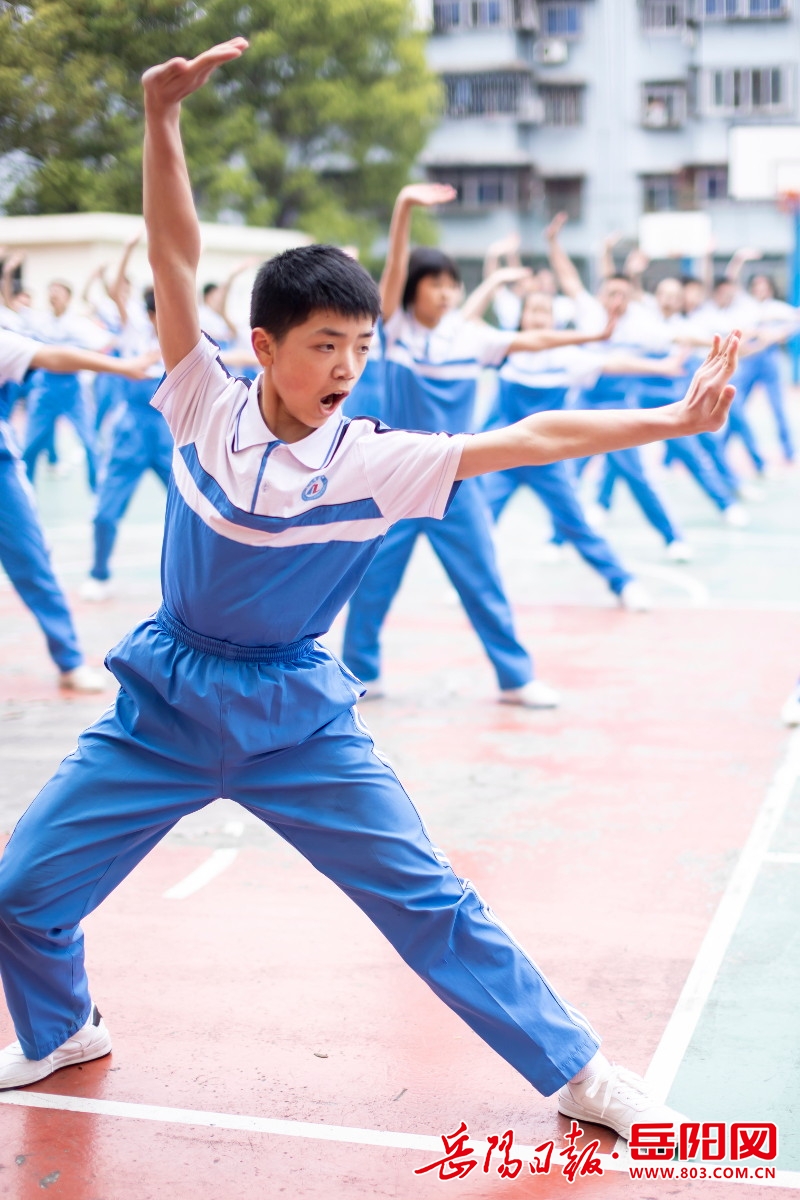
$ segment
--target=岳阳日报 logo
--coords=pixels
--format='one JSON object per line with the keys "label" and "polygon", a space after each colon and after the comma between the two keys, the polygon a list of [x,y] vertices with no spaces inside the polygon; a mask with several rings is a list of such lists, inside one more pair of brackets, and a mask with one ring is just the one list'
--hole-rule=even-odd
{"label": "\u5cb3\u9633\u65e5\u62a5 logo", "polygon": [[318,475],[311,479],[302,492],[301,497],[304,501],[308,501],[315,500],[322,496],[326,490],[328,485],[328,481],[326,475]]}

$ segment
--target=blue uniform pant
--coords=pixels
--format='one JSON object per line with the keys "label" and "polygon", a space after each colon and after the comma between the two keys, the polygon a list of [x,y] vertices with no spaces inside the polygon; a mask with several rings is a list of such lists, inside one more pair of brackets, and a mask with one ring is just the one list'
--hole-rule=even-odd
{"label": "blue uniform pant", "polygon": [[745,399],[741,392],[741,366],[734,376],[732,381],[737,390],[729,412],[728,419],[722,435],[726,444],[733,436],[738,436],[742,442],[756,470],[759,474],[763,472],[765,467],[765,461],[759,447],[753,430],[750,424],[745,411]]}
{"label": "blue uniform pant", "polygon": [[111,453],[99,490],[96,514],[94,518],[94,559],[90,574],[94,579],[105,580],[109,578],[109,562],[117,534],[118,525],[126,510],[138,483],[145,471],[151,468],[166,487],[169,480],[173,447],[173,441],[168,427],[162,415],[155,408],[125,407],[114,429]]}
{"label": "blue uniform pant", "polygon": [[[724,511],[733,503],[734,497],[726,480],[720,476],[712,460],[707,457],[697,439],[692,437],[670,439],[665,442],[665,461],[668,465],[675,461],[683,463],[700,487],[720,510]],[[607,460],[598,495],[598,503],[606,509],[610,508],[613,490],[618,474],[612,463]]]}
{"label": "blue uniform pant", "polygon": [[93,432],[83,399],[78,376],[37,371],[28,398],[28,420],[23,458],[29,477],[33,483],[37,461],[40,454],[54,444],[55,427],[60,416],[70,421],[84,447],[86,458],[88,482],[91,490],[96,490],[96,458]]}
{"label": "blue uniform pant", "polygon": [[107,661],[122,685],[115,704],[88,730],[18,823],[0,863],[0,966],[6,997],[23,1050],[29,1058],[43,1058],[87,1021],[91,1004],[80,924],[181,818],[225,794],[265,822],[356,902],[430,988],[543,1094],[551,1094],[594,1056],[599,1040],[583,1017],[563,1001],[467,881],[460,879],[431,841],[415,807],[352,708],[357,686],[328,651],[310,639],[284,647],[242,648],[194,635],[164,614],[135,629]]}
{"label": "blue uniform pant", "polygon": [[[669,544],[680,538],[680,532],[672,521],[656,491],[646,476],[642,459],[638,447],[611,452],[606,455],[606,470],[612,470],[614,480],[618,476],[626,481],[635,500],[639,505],[644,515]],[[590,459],[582,459],[575,462],[575,473],[579,478]],[[603,483],[598,502],[603,503]],[[564,540],[557,535],[553,540],[559,543]]]}
{"label": "blue uniform pant", "polygon": [[9,445],[10,432],[0,430],[0,561],[12,584],[39,624],[46,638],[50,655],[62,672],[71,671],[83,662],[82,655],[66,598],[53,572],[49,553],[37,514],[31,488],[19,459]]}
{"label": "blue uniform pant", "polygon": [[702,450],[712,462],[718,474],[726,485],[732,496],[738,495],[740,480],[729,464],[726,454],[724,436],[706,431],[695,436],[697,442]]}
{"label": "blue uniform pant", "polygon": [[522,467],[485,476],[482,481],[492,515],[496,521],[517,488],[527,485],[539,496],[551,514],[554,530],[560,542],[571,542],[586,561],[604,577],[615,594],[619,594],[632,576],[622,565],[607,541],[593,530],[586,520],[582,507],[563,461],[546,465]]}
{"label": "blue uniform pant", "polygon": [[344,636],[343,659],[358,677],[369,683],[380,675],[380,630],[399,587],[418,537],[424,533],[444,568],[494,667],[501,690],[522,687],[534,676],[531,658],[516,638],[511,610],[498,571],[488,508],[479,481],[471,479],[462,482],[445,517],[441,521],[427,518],[404,520],[391,528],[351,600]]}
{"label": "blue uniform pant", "polygon": [[780,367],[780,352],[778,347],[773,345],[742,360],[738,370],[738,387],[743,401],[747,401],[753,389],[759,384],[764,388],[776,422],[779,437],[785,458],[792,462],[795,452],[793,438],[789,427],[785,409]]}

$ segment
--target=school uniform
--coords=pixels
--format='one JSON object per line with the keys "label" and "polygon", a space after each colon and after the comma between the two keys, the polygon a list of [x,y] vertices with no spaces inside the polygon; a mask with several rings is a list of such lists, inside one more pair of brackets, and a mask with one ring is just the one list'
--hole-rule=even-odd
{"label": "school uniform", "polygon": [[[668,544],[681,540],[681,535],[659,495],[646,475],[640,451],[634,447],[609,453],[606,457],[607,466],[624,479],[644,515]],[[623,350],[640,355],[644,350],[667,352],[671,341],[653,314],[641,305],[632,301],[618,321],[607,345],[608,350]],[[593,387],[580,391],[579,406],[586,408],[629,408],[635,406],[637,382],[633,377],[601,374]],[[582,332],[599,333],[607,323],[607,316],[601,304],[585,291],[576,296],[577,325]],[[583,460],[575,466],[579,474],[589,460]]]}
{"label": "school uniform", "polygon": [[[124,379],[122,409],[114,425],[109,456],[101,479],[93,525],[93,561],[89,576],[101,582],[110,578],[110,559],[116,539],[119,524],[142,476],[148,470],[152,470],[166,487],[170,478],[173,448],[173,440],[164,417],[150,405],[163,371],[154,366],[155,377],[142,380]],[[157,345],[154,329],[148,320],[148,331],[127,331],[122,342],[124,354],[140,355]]]}
{"label": "school uniform", "polygon": [[23,381],[39,345],[33,340],[0,328],[0,561],[12,584],[39,624],[45,636],[50,654],[62,673],[72,671],[82,663],[83,659],[66,598],[54,575],[46,542],[36,511],[35,502],[8,419],[15,399],[9,386]]}
{"label": "school uniform", "polygon": [[[780,345],[775,343],[755,353],[741,359],[738,374],[738,385],[742,401],[746,403],[755,387],[759,385],[763,387],[775,421],[780,442],[785,459],[789,462],[794,461],[795,453],[794,441],[788,422],[784,401]],[[759,302],[753,301],[755,318],[748,327],[759,333],[768,334],[797,329],[800,313],[797,308],[776,299]]]}
{"label": "school uniform", "polygon": [[[423,517],[403,522],[390,531],[350,603],[343,644],[343,659],[360,678],[370,683],[380,675],[380,630],[399,587],[418,537],[425,534],[448,575],[493,666],[501,689],[515,689],[525,685],[534,677],[531,658],[516,637],[512,614],[497,567],[490,515],[480,482],[471,478],[462,482],[443,521],[432,521]],[[448,314],[434,330],[422,326],[401,308],[385,324],[385,384],[384,421],[395,428],[458,434],[472,429],[476,385],[482,367],[502,362],[515,335],[492,328],[478,321],[465,322],[458,313]]]}
{"label": "school uniform", "polygon": [[[95,491],[97,471],[96,452],[93,425],[83,395],[78,374],[57,373],[40,370],[33,375],[28,396],[28,416],[23,457],[29,478],[33,483],[38,457],[54,442],[56,423],[61,416],[72,424],[85,450],[89,487]],[[109,344],[109,334],[97,325],[68,311],[60,315],[28,310],[24,315],[24,332],[47,344],[75,346],[100,351]]]}
{"label": "school uniform", "polygon": [[[692,320],[710,340],[715,334],[725,338],[734,328],[750,330],[757,320],[757,306],[749,297],[741,296],[727,307],[720,307],[711,300],[704,303],[692,316]],[[745,411],[745,399],[742,393],[743,365],[747,360],[743,358],[730,382],[736,389],[724,430],[718,435],[723,443],[727,443],[733,437],[738,437],[743,444],[757,472],[763,473],[766,463],[754,432]]]}
{"label": "school uniform", "polygon": [[434,992],[542,1092],[550,1094],[594,1055],[598,1039],[582,1016],[562,1001],[467,881],[460,880],[431,842],[416,810],[353,707],[363,688],[318,640],[353,591],[392,523],[405,518],[440,519],[446,511],[463,447],[463,438],[377,428],[375,421],[335,417],[300,442],[288,445],[275,439],[260,413],[256,386],[228,376],[211,341],[203,338],[159,387],[153,402],[170,425],[176,443],[162,558],[163,606],[112,649],[106,663],[121,685],[115,704],[88,730],[19,822],[0,862],[0,971],[19,1040],[27,1057],[42,1058],[81,1027],[91,1013],[80,923],[180,818],[225,794],[265,821],[356,902]]}
{"label": "school uniform", "polygon": [[[483,486],[493,516],[496,521],[513,494],[520,486],[528,486],[539,496],[551,515],[555,535],[559,542],[570,541],[586,561],[605,578],[614,594],[618,595],[633,577],[623,566],[606,540],[596,533],[588,523],[566,464],[559,462],[538,466],[524,466],[482,477]],[[490,429],[512,424],[534,413],[564,409],[569,389],[594,384],[602,368],[603,356],[576,346],[563,346],[540,352],[517,353],[510,356],[500,369],[497,401],[485,428]]]}

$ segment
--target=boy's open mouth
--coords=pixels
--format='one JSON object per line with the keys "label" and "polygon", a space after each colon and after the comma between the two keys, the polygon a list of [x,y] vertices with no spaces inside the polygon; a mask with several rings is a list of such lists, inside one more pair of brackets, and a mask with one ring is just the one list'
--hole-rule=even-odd
{"label": "boy's open mouth", "polygon": [[330,393],[323,398],[320,402],[323,408],[331,411],[349,395],[349,391],[339,391]]}

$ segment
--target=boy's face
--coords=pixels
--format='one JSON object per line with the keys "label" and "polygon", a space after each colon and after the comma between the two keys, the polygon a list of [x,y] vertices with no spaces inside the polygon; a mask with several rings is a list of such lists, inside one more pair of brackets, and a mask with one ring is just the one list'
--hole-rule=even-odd
{"label": "boy's face", "polygon": [[266,329],[254,328],[251,335],[254,352],[264,370],[261,400],[261,411],[271,431],[282,440],[289,442],[297,441],[321,426],[338,410],[360,377],[366,363],[374,330],[372,317],[349,317],[330,310],[314,311],[305,322],[291,328],[279,342]]}
{"label": "boy's face", "polygon": [[553,312],[551,296],[545,293],[537,292],[528,295],[525,301],[522,314],[521,327],[522,331],[553,329]]}
{"label": "boy's face", "polygon": [[49,286],[48,293],[49,302],[53,313],[57,316],[62,316],[69,306],[71,298],[71,293],[65,286],[59,283],[53,283]]}

